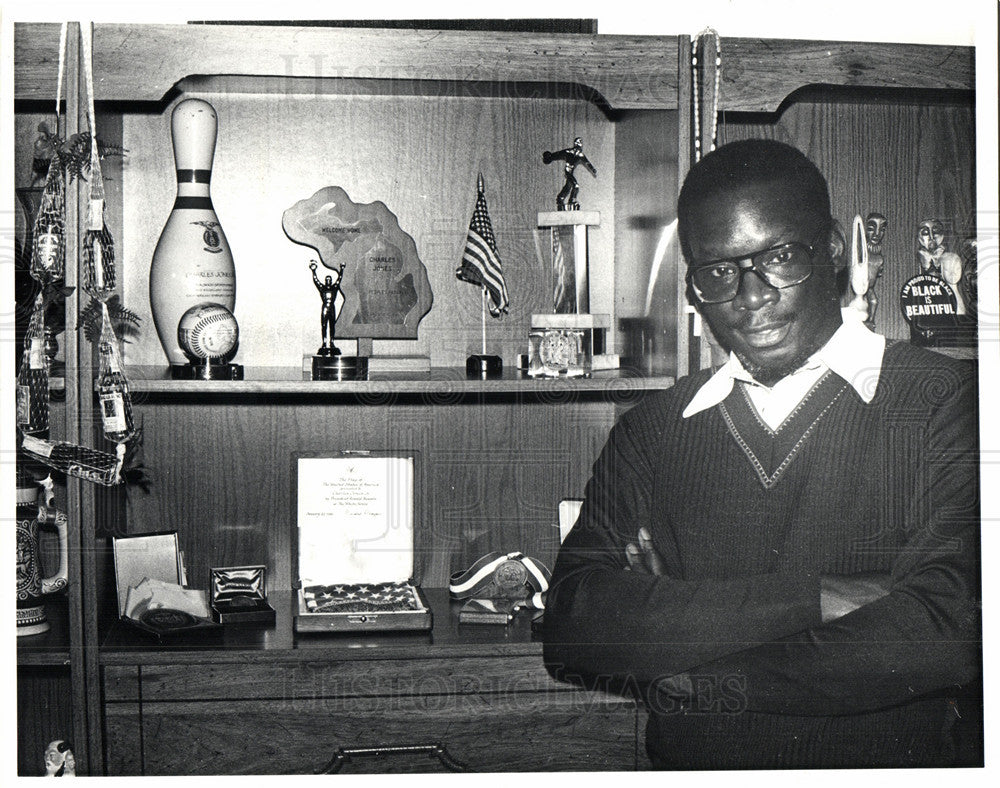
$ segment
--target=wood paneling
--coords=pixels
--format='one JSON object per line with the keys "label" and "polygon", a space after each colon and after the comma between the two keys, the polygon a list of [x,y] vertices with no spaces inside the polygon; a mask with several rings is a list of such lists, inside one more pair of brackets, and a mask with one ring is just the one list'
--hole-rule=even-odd
{"label": "wood paneling", "polygon": [[18,668],[16,681],[17,689],[17,774],[21,776],[41,776],[45,774],[44,752],[48,742],[59,739],[70,742],[75,751],[80,745],[75,745],[72,713],[73,695],[69,669],[43,668]]}
{"label": "wood paneling", "polygon": [[[383,30],[310,27],[272,27],[251,29],[235,25],[206,26],[97,24],[94,37],[94,72],[101,77],[96,89],[98,101],[160,101],[180,78],[195,74],[256,74],[280,76],[435,80],[445,82],[564,83],[592,88],[613,108],[668,107],[676,105],[675,51],[672,39],[627,36],[424,30]],[[17,99],[47,99],[54,91],[60,26],[51,24],[19,25],[15,25],[16,93]]]}
{"label": "wood paneling", "polygon": [[974,87],[974,49],[969,47],[879,43],[728,38],[722,40],[722,77],[720,108],[724,111],[773,112],[799,87],[814,85],[835,85],[859,88],[910,88],[951,89],[971,91]]}
{"label": "wood paneling", "polygon": [[[281,227],[283,212],[327,185],[341,185],[356,203],[381,201],[398,217],[402,230],[412,236],[427,271],[434,298],[433,308],[420,324],[416,340],[376,341],[374,354],[425,355],[436,366],[462,366],[481,343],[481,299],[477,288],[456,278],[474,204],[477,173],[485,175],[487,201],[511,299],[510,315],[488,321],[487,344],[510,367],[526,349],[531,313],[551,311],[551,271],[536,224],[538,210],[550,210],[563,181],[562,167],[542,164],[541,151],[562,148],[580,135],[600,177],[581,179],[581,204],[602,213],[602,226],[590,232],[592,312],[612,313],[614,295],[615,127],[591,102],[570,99],[461,97],[450,92],[432,96],[256,94],[190,90],[189,94],[212,102],[220,118],[211,189],[213,201],[233,252],[237,278],[235,314],[240,325],[240,348],[234,361],[245,365],[301,368],[302,358],[319,348],[319,302],[307,264],[318,256],[314,249],[289,241]],[[123,120],[128,157],[124,171],[124,302],[143,317],[143,334],[125,349],[127,364],[167,365],[153,325],[148,296],[150,262],[155,245],[172,206],[176,189],[169,126],[171,107],[153,114],[128,113]],[[654,184],[661,176],[652,168],[644,176]],[[354,341],[341,341],[346,352],[353,352]]]}
{"label": "wood paneling", "polygon": [[[256,74],[293,77],[416,79],[446,82],[557,83],[585,86],[596,91],[612,108],[677,108],[676,38],[667,37],[417,30],[381,30],[269,27],[264,36],[235,25],[192,26],[100,24],[95,29],[95,72],[103,76],[98,86],[98,100],[160,101],[177,81],[191,74]],[[723,107],[734,110],[773,111],[796,88],[810,83],[870,87],[972,88],[973,60],[971,47],[849,42],[725,38]],[[15,55],[19,68],[15,87],[17,99],[46,99],[54,92],[59,26],[50,25],[15,26]],[[248,38],[253,36],[256,47],[247,47]]]}
{"label": "wood paneling", "polygon": [[119,666],[108,666],[103,669],[103,692],[106,699],[112,701],[133,700],[138,701],[140,697],[139,682],[139,668],[135,666]]}
{"label": "wood paneling", "polygon": [[821,93],[794,102],[775,118],[726,114],[720,130],[724,141],[755,137],[775,138],[798,147],[812,159],[828,179],[834,216],[849,234],[853,215],[877,211],[887,215],[888,225],[883,252],[886,267],[876,289],[880,300],[875,329],[891,338],[908,339],[910,334],[899,308],[898,294],[904,282],[920,271],[917,253],[916,223],[931,216],[944,220],[948,249],[958,251],[959,241],[976,233],[974,112],[971,104],[954,101],[927,101],[920,103],[883,96],[876,100],[822,100]]}
{"label": "wood paneling", "polygon": [[104,729],[106,745],[104,751],[104,766],[106,774],[115,776],[142,775],[143,733],[142,718],[138,701],[129,703],[111,703],[104,705]]}
{"label": "wood paneling", "polygon": [[153,483],[149,495],[133,488],[128,499],[128,528],[131,533],[178,530],[192,587],[207,587],[208,570],[214,566],[267,563],[271,588],[291,588],[292,514],[292,453],[344,449],[417,449],[420,453],[417,487],[419,494],[416,540],[416,572],[424,587],[446,587],[450,573],[466,568],[486,552],[520,550],[552,565],[558,544],[557,503],[563,497],[579,497],[615,416],[612,402],[554,389],[550,397],[537,396],[528,401],[488,402],[459,395],[393,396],[351,406],[330,406],[313,400],[191,403],[135,403],[144,425],[143,459]]}
{"label": "wood paneling", "polygon": [[[147,665],[142,668],[141,695],[143,702],[193,700],[227,700],[345,698],[436,694],[459,695],[487,692],[492,693],[555,692],[574,691],[570,685],[551,679],[536,655],[522,658],[457,658],[327,661],[317,659],[290,665],[282,662],[262,663],[250,669],[241,664],[167,665]],[[115,685],[105,688],[108,700],[128,697],[132,688]]]}

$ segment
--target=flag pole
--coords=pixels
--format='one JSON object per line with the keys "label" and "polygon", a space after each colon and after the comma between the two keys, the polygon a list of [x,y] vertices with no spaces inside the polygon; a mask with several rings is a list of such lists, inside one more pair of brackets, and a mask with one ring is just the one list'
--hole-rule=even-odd
{"label": "flag pole", "polygon": [[482,299],[481,318],[482,322],[481,331],[481,351],[484,356],[486,355],[486,322],[487,305],[486,301],[487,297],[487,289],[484,285],[482,289]]}
{"label": "flag pole", "polygon": [[480,172],[477,179],[477,197],[462,258],[462,262],[456,271],[456,276],[463,281],[478,284],[482,289],[481,322],[481,353],[469,355],[466,365],[466,377],[482,379],[502,377],[502,360],[500,355],[487,355],[486,330],[487,310],[496,317],[507,311],[509,300],[485,199],[485,181]]}

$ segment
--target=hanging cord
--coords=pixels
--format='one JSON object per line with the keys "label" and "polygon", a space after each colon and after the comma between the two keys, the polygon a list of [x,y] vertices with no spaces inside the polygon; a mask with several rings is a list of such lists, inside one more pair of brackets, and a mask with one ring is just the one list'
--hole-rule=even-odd
{"label": "hanging cord", "polygon": [[721,70],[721,39],[717,32],[710,28],[706,29],[692,39],[692,93],[693,107],[694,157],[696,162],[700,160],[703,155],[701,133],[701,76],[704,70],[704,63],[699,61],[698,52],[703,39],[710,36],[715,40],[715,63],[714,86],[711,97],[712,108],[711,119],[711,139],[709,147],[709,151],[715,150],[717,140]]}
{"label": "hanging cord", "polygon": [[97,136],[93,70],[93,23],[81,23],[81,39],[83,54],[83,62],[88,98],[88,121],[90,129],[90,191],[87,222],[87,230],[82,249],[84,269],[83,286],[87,293],[103,302],[114,293],[116,282],[114,241],[104,219],[105,195]]}
{"label": "hanging cord", "polygon": [[93,70],[93,22],[80,22],[84,71],[88,97],[88,120],[90,128],[91,157],[90,174],[90,197],[88,219],[88,230],[102,231],[105,193],[103,183],[97,139]]}
{"label": "hanging cord", "polygon": [[55,137],[59,139],[60,119],[61,111],[62,89],[64,77],[67,41],[68,33],[68,22],[63,22],[60,31],[59,56],[57,79],[57,89],[55,103]]}

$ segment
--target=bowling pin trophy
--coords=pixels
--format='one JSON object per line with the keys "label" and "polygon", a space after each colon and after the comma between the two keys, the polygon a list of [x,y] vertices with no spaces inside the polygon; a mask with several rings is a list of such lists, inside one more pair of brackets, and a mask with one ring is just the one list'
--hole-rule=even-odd
{"label": "bowling pin trophy", "polygon": [[[186,99],[177,104],[171,116],[171,129],[177,181],[176,201],[154,251],[150,272],[150,299],[153,317],[158,336],[170,363],[172,377],[182,379],[192,377],[188,355],[177,340],[181,318],[193,308],[204,304],[215,304],[232,313],[235,303],[235,272],[232,253],[210,198],[210,183],[218,124],[216,112],[208,102],[198,99]],[[234,365],[215,364],[213,374]]]}

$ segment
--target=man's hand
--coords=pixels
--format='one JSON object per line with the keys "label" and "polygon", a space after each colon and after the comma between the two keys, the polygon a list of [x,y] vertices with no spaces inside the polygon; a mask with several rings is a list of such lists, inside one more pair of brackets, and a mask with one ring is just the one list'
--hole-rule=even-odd
{"label": "man's hand", "polygon": [[655,549],[648,531],[644,527],[639,530],[636,542],[631,542],[626,545],[625,552],[628,564],[627,569],[657,576],[667,574],[663,559]]}
{"label": "man's hand", "polygon": [[861,573],[849,575],[821,575],[821,613],[823,623],[828,623],[850,613],[863,606],[888,595],[891,585],[890,575],[882,573]]}

